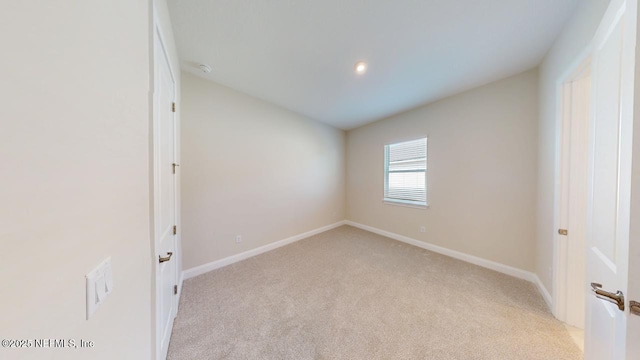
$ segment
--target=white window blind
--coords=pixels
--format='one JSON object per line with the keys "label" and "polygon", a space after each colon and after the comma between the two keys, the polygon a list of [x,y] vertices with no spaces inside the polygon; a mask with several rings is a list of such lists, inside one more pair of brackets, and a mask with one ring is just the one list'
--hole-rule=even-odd
{"label": "white window blind", "polygon": [[384,191],[384,201],[403,203],[422,206],[427,206],[426,189],[427,151],[427,138],[387,145],[385,146],[384,167],[385,174]]}

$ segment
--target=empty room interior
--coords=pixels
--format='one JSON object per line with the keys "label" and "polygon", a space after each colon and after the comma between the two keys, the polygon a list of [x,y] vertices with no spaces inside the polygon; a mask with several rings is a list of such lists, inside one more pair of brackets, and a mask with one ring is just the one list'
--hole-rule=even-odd
{"label": "empty room interior", "polygon": [[54,1],[4,1],[0,15],[2,116],[0,122],[2,279],[1,359],[113,359],[156,360],[229,359],[640,360],[640,68],[638,0],[306,0],[66,0]]}

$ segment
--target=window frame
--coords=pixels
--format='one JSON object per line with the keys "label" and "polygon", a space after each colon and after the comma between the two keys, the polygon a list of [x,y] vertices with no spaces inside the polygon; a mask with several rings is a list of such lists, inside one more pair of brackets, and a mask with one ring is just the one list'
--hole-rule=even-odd
{"label": "window frame", "polygon": [[[383,176],[384,180],[383,187],[383,195],[382,200],[384,204],[420,209],[429,209],[428,178],[428,166],[429,154],[428,150],[429,138],[428,134],[419,137],[386,143],[383,148]],[[407,142],[415,141],[425,139],[426,152],[424,178],[425,176],[425,202],[410,200],[387,198],[385,194],[388,188],[388,180],[389,174],[388,169],[389,165],[387,161],[387,152],[390,146]]]}

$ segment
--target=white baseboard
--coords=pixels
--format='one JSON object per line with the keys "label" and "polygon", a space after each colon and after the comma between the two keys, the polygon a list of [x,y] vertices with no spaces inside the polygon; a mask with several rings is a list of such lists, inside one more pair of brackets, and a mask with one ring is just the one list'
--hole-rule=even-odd
{"label": "white baseboard", "polygon": [[182,289],[184,280],[184,271],[183,271],[179,273],[181,274],[180,275],[178,283],[178,302],[179,304],[180,297],[182,293]]}
{"label": "white baseboard", "polygon": [[552,297],[540,280],[538,276],[534,273],[464,253],[428,243],[404,236],[376,228],[351,221],[345,220],[303,233],[254,249],[238,254],[182,271],[179,283],[179,294],[181,294],[183,281],[194,277],[267,252],[287,245],[295,242],[344,225],[349,225],[421,248],[473,264],[531,282],[536,286],[551,311],[552,307]]}
{"label": "white baseboard", "polygon": [[336,223],[332,224],[297,235],[263,246],[241,253],[234,255],[189,269],[183,271],[181,277],[186,280],[194,277],[223,267],[261,254],[295,242],[335,228],[344,225],[346,221],[341,221]]}
{"label": "white baseboard", "polygon": [[396,240],[418,247],[447,256],[473,264],[528,281],[533,282],[536,275],[530,272],[488,260],[460,252],[435,245],[383,230],[351,221],[345,221],[345,224],[387,237]]}
{"label": "white baseboard", "polygon": [[179,310],[181,294],[182,294],[182,287],[184,280],[184,272],[180,272],[177,284],[178,287],[176,303],[175,302],[176,313],[176,317]]}
{"label": "white baseboard", "polygon": [[546,303],[550,311],[553,313],[553,302],[552,297],[540,279],[537,274],[533,274],[534,276],[534,281],[533,281]]}

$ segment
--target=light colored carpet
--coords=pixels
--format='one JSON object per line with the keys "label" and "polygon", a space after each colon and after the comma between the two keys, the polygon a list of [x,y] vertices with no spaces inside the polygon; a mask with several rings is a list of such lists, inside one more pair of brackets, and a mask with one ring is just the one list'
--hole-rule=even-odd
{"label": "light colored carpet", "polygon": [[581,359],[582,355],[561,322],[554,319],[532,284],[507,276],[348,226],[338,228],[186,281],[184,285],[180,308],[173,330],[168,360],[218,359],[473,359],[564,360]]}

